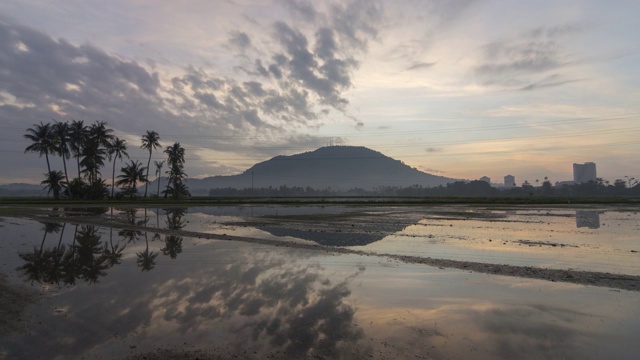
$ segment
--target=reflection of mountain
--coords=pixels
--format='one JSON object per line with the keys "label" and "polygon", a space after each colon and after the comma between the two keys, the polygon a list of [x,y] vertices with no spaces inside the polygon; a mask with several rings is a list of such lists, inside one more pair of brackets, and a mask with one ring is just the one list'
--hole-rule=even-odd
{"label": "reflection of mountain", "polygon": [[387,236],[400,231],[407,227],[416,223],[415,219],[409,216],[405,217],[372,217],[355,213],[347,213],[338,215],[330,215],[321,217],[331,221],[319,221],[320,216],[306,216],[278,217],[276,221],[267,223],[263,225],[257,225],[260,229],[280,237],[287,236],[312,241],[324,246],[363,246],[381,240]]}
{"label": "reflection of mountain", "polygon": [[579,228],[586,227],[592,229],[596,229],[600,227],[599,212],[597,211],[580,210],[576,210],[576,227]]}

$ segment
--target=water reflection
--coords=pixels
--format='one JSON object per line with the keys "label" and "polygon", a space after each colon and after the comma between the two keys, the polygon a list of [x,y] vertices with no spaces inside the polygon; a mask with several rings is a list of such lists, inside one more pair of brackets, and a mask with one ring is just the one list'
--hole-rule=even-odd
{"label": "water reflection", "polygon": [[[180,230],[186,226],[186,220],[183,219],[187,212],[187,208],[173,208],[171,209],[165,209],[166,213],[166,217],[165,224],[168,229],[175,230]],[[168,255],[172,259],[176,259],[178,254],[182,253],[182,247],[183,237],[176,234],[167,234],[164,239],[165,245],[161,250],[164,255]],[[159,239],[159,234],[156,234]]]}
{"label": "water reflection", "polygon": [[[17,270],[21,273],[26,281],[42,283],[74,285],[78,278],[88,283],[97,283],[99,278],[106,275],[106,270],[115,265],[120,263],[124,246],[120,245],[119,241],[114,244],[112,240],[102,243],[98,227],[90,225],[75,226],[73,242],[69,247],[61,242],[66,224],[44,222],[43,231],[44,233],[40,248],[34,247],[33,252],[19,253],[18,255],[24,262]],[[48,248],[44,247],[47,234],[60,231],[60,235],[57,245]]]}
{"label": "water reflection", "polygon": [[[75,225],[72,244],[64,244],[63,240],[66,223],[50,222],[42,222],[43,236],[39,247],[35,246],[32,251],[18,253],[19,258],[24,262],[17,269],[26,281],[40,283],[74,285],[79,278],[88,283],[96,283],[99,279],[107,274],[107,270],[114,266],[122,263],[122,257],[127,244],[133,244],[144,238],[145,246],[143,250],[136,252],[136,264],[143,272],[152,270],[156,265],[156,261],[159,253],[151,249],[149,236],[147,232],[135,228],[123,229],[117,232],[118,238],[114,241],[113,228],[109,228],[109,240],[103,242],[100,228],[93,225]],[[164,238],[164,246],[159,250],[165,255],[175,260],[182,251],[183,236],[177,234],[167,234]],[[165,224],[168,229],[179,230],[185,227],[186,223],[184,219],[187,209],[180,208],[165,209],[166,215]],[[143,216],[138,216],[138,209],[128,208],[121,211],[125,216],[127,225],[145,226],[149,219],[145,210]],[[44,247],[48,236],[54,233],[59,233],[57,245],[50,247]],[[160,240],[162,235],[155,233],[150,241]]]}
{"label": "water reflection", "polygon": [[576,227],[581,228],[586,227],[592,229],[596,229],[600,228],[600,217],[598,211],[580,210],[576,210]]}
{"label": "water reflection", "polygon": [[[179,230],[185,228],[186,209],[165,209],[157,223],[167,227],[158,234],[141,232],[136,243],[103,228],[46,222],[36,225],[39,232],[33,239],[33,250],[11,258],[24,262],[19,269],[26,281],[57,284],[87,282],[45,298],[46,303],[29,308],[26,318],[37,319],[38,325],[30,324],[29,333],[0,337],[0,358],[120,358],[157,349],[160,345],[181,348],[225,349],[218,358],[333,358],[349,359],[372,358],[463,358],[482,359],[505,358],[582,358],[597,357],[592,350],[597,348],[601,357],[630,358],[640,350],[633,336],[639,332],[637,293],[516,278],[499,277],[392,262],[376,256],[351,256],[226,241],[201,241],[180,236]],[[429,234],[442,230],[451,233],[457,226],[443,225],[435,221],[414,227]],[[574,231],[572,210],[558,220]],[[128,217],[133,226],[147,217],[141,210]],[[473,223],[470,233],[482,233],[485,223]],[[354,221],[344,221],[341,228],[360,225]],[[146,276],[132,276],[131,272],[139,273],[136,263]],[[402,237],[405,249],[409,240],[421,238]],[[503,234],[508,223],[499,223]],[[376,218],[366,225],[375,226]]]}

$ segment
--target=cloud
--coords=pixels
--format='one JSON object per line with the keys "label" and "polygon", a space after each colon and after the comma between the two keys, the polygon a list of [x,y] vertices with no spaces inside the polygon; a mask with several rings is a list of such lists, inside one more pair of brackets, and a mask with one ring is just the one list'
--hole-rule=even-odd
{"label": "cloud", "polygon": [[535,83],[530,84],[521,88],[520,90],[527,91],[536,90],[542,88],[554,87],[559,86],[570,83],[583,81],[586,79],[575,79],[559,80],[560,76],[556,74],[546,77],[546,78]]}
{"label": "cloud", "polygon": [[418,70],[429,68],[436,64],[434,63],[436,62],[420,62],[409,66],[405,71]]}
{"label": "cloud", "polygon": [[231,31],[229,39],[229,43],[235,46],[241,50],[244,50],[250,46],[251,46],[251,40],[249,36],[249,35],[244,32],[238,31]]}
{"label": "cloud", "polygon": [[[273,32],[265,34],[274,46],[257,56],[253,36],[243,31],[230,31],[227,43],[241,51],[240,62],[250,58],[250,64],[236,74],[187,65],[180,71],[172,71],[170,77],[162,70],[105,51],[92,44],[73,44],[63,39],[55,39],[35,29],[4,20],[0,20],[0,69],[0,94],[0,117],[5,125],[15,128],[24,128],[48,119],[64,120],[79,119],[88,121],[103,120],[124,136],[141,133],[150,129],[158,131],[163,141],[179,141],[188,149],[206,148],[222,150],[233,145],[235,154],[252,154],[257,137],[263,149],[285,145],[287,140],[296,139],[299,146],[305,148],[325,143],[322,139],[297,134],[307,129],[321,127],[332,109],[350,119],[344,92],[352,87],[352,74],[358,67],[357,54],[361,53],[375,25],[367,20],[375,16],[370,10],[373,5],[354,6],[344,4],[333,6],[321,17],[314,15],[319,24],[301,30],[278,20],[271,25]],[[309,4],[297,3],[300,10],[308,14],[320,14]],[[352,18],[355,23],[341,25],[337,31],[328,27],[334,22],[346,22]],[[282,149],[269,151],[271,156]]]}
{"label": "cloud", "polygon": [[564,79],[562,75],[556,73],[561,69],[568,67],[577,62],[561,43],[564,37],[580,30],[572,26],[560,26],[558,27],[546,27],[536,28],[525,33],[519,37],[490,43],[482,47],[482,60],[473,70],[475,76],[482,85],[531,90],[545,86],[535,86],[542,80],[538,77],[547,77],[550,71],[554,71],[554,78],[559,79],[547,86],[559,86],[573,81]]}

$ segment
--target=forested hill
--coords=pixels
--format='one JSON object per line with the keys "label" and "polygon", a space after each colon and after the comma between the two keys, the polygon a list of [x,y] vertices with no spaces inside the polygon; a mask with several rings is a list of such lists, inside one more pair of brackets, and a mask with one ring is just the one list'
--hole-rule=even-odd
{"label": "forested hill", "polygon": [[202,179],[188,179],[189,188],[198,192],[204,189],[223,188],[235,188],[239,189],[255,187],[260,188],[287,186],[320,189],[346,190],[354,188],[360,188],[368,190],[386,186],[408,187],[417,184],[427,188],[455,181],[454,179],[429,174],[406,165],[402,162],[365,147],[343,146],[321,147],[314,151],[288,156],[278,156],[266,161],[256,164],[241,174],[230,176],[219,176]]}

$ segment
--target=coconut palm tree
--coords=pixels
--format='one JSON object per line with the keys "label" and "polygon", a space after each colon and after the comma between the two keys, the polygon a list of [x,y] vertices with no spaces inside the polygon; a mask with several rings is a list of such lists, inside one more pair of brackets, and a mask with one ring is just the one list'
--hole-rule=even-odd
{"label": "coconut palm tree", "polygon": [[156,167],[156,173],[158,185],[157,194],[156,196],[159,197],[160,189],[160,183],[162,167],[163,167],[165,161],[164,160],[159,162],[158,161],[154,161],[154,163]]}
{"label": "coconut palm tree", "polygon": [[[149,157],[147,167],[147,171],[146,176],[148,180],[150,164],[152,153],[153,150],[159,148],[160,144],[159,142],[160,138],[158,133],[154,131],[147,131],[147,133],[142,136],[142,143],[141,148],[149,151]],[[144,197],[146,198],[147,196],[148,182],[145,186],[145,190]]]}
{"label": "coconut palm tree", "polygon": [[106,122],[101,121],[97,121],[89,127],[83,148],[82,154],[83,158],[80,163],[84,167],[83,172],[87,174],[87,178],[90,185],[97,181],[100,170],[104,165],[104,163],[107,153],[106,149],[114,137],[112,134],[113,130],[106,127]]}
{"label": "coconut palm tree", "polygon": [[88,127],[84,125],[84,121],[78,121],[74,120],[69,126],[68,132],[69,138],[69,147],[74,157],[77,161],[78,173],[78,179],[80,179],[81,167],[80,162],[81,156],[82,158],[84,144],[87,142],[88,134]]}
{"label": "coconut palm tree", "polygon": [[118,176],[119,180],[116,183],[117,186],[128,186],[131,195],[135,194],[137,190],[136,187],[137,182],[146,182],[145,169],[140,162],[131,160],[129,164],[122,168],[121,169],[122,174]]}
{"label": "coconut palm tree", "polygon": [[112,188],[111,197],[113,198],[114,194],[115,184],[115,170],[116,160],[118,159],[122,160],[124,156],[125,157],[130,158],[126,150],[127,149],[126,144],[126,140],[117,138],[119,137],[114,137],[107,147],[107,151],[109,158],[113,160],[112,181]]}
{"label": "coconut palm tree", "polygon": [[94,137],[89,137],[83,146],[82,159],[80,164],[83,168],[81,172],[85,174],[89,184],[90,185],[97,181],[100,174],[100,170],[104,165],[104,163],[107,153],[105,148],[100,145],[100,140]]}
{"label": "coconut palm tree", "polygon": [[64,174],[60,171],[51,171],[47,174],[45,174],[46,178],[40,183],[46,187],[44,188],[48,188],[48,194],[52,192],[55,200],[59,199],[60,192],[62,191],[66,184],[64,180]]}
{"label": "coconut palm tree", "polygon": [[167,163],[169,167],[169,178],[166,191],[164,192],[166,198],[170,193],[174,198],[179,196],[181,194],[185,194],[186,186],[181,182],[187,175],[184,171],[184,166],[185,158],[184,160],[185,149],[177,142],[172,145],[167,147],[163,152],[168,155]]}
{"label": "coconut palm tree", "polygon": [[32,144],[26,147],[25,152],[38,152],[40,156],[45,155],[47,164],[48,174],[51,170],[48,154],[55,151],[55,143],[51,124],[45,124],[41,122],[40,124],[34,124],[32,128],[27,129],[27,133],[23,136],[27,139],[32,141]]}
{"label": "coconut palm tree", "polygon": [[70,158],[69,135],[69,127],[68,123],[64,122],[55,122],[52,127],[52,129],[55,141],[55,151],[58,155],[62,157],[63,162],[63,166],[66,183],[69,183],[66,160]]}

